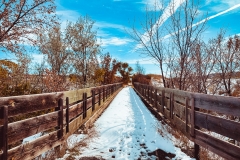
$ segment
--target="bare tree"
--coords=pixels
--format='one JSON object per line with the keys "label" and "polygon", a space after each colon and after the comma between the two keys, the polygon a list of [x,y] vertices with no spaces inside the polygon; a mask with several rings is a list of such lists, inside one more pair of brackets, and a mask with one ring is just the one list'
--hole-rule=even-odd
{"label": "bare tree", "polygon": [[66,32],[66,38],[69,45],[70,49],[73,53],[74,56],[73,63],[75,70],[82,77],[79,82],[82,84],[86,85],[86,82],[91,79],[94,74],[94,71],[98,63],[97,59],[97,55],[100,51],[100,46],[97,42],[97,32],[93,30],[94,21],[93,21],[87,16],[83,17],[80,17],[76,23],[71,23],[71,22],[67,25]]}
{"label": "bare tree", "polygon": [[145,73],[145,68],[144,68],[139,64],[139,60],[138,62],[137,60],[135,70],[136,74],[140,74],[144,75]]}
{"label": "bare tree", "polygon": [[238,36],[231,37],[225,41],[224,36],[224,31],[221,31],[217,38],[213,40],[214,50],[214,55],[216,58],[215,73],[217,74],[214,76],[218,76],[223,85],[222,92],[229,96],[233,95],[232,94],[232,92],[233,82],[232,84],[233,79],[239,71],[240,69],[240,65],[239,61],[240,55],[240,37]]}
{"label": "bare tree", "polygon": [[[212,76],[211,78],[216,61],[215,55],[213,53],[212,46],[211,48],[211,42],[209,42],[210,45],[208,45],[201,41],[197,41],[192,45],[191,52],[191,58],[190,58],[193,65],[189,79],[191,84],[191,91],[196,92],[208,94],[208,90],[209,86],[217,85],[218,84]],[[216,93],[213,90],[212,94]]]}
{"label": "bare tree", "polygon": [[52,72],[56,73],[58,75],[65,75],[70,72],[69,67],[70,69],[70,63],[71,53],[67,48],[67,44],[65,41],[65,39],[60,27],[61,26],[57,26],[57,27],[52,28],[45,34],[40,35],[39,42],[39,46],[40,52],[47,56],[46,57],[47,61],[51,68]]}
{"label": "bare tree", "polygon": [[[171,53],[175,54],[171,57],[175,57],[175,65],[174,70],[176,71],[174,77],[175,75],[175,85],[178,89],[183,90],[187,90],[189,86],[189,82],[188,78],[191,72],[192,66],[190,59],[191,59],[191,49],[201,37],[201,33],[203,32],[205,28],[206,20],[201,23],[195,24],[198,20],[199,13],[198,8],[198,2],[197,2],[193,0],[187,0],[181,4],[177,10],[174,2],[171,8],[171,23],[170,27],[169,32],[171,36],[173,44],[173,50],[175,50]],[[203,17],[201,20],[204,19]]]}
{"label": "bare tree", "polygon": [[165,27],[163,25],[164,21],[165,20],[160,17],[165,14],[164,11],[164,7],[159,5],[159,3],[155,3],[155,11],[153,12],[147,8],[146,9],[146,21],[142,24],[142,28],[143,32],[139,31],[138,30],[135,26],[133,26],[131,31],[127,31],[132,38],[138,44],[135,48],[135,50],[142,54],[142,55],[150,58],[156,61],[160,69],[162,76],[164,87],[166,87],[165,77],[164,64],[165,57],[163,39],[164,33],[166,33]]}
{"label": "bare tree", "polygon": [[27,42],[32,44],[36,44],[36,37],[33,35],[39,34],[41,29],[52,25],[56,23],[56,18],[54,14],[55,10],[54,0],[19,0],[21,1],[13,0],[2,0],[0,4],[0,47],[2,50],[6,50],[18,53],[23,45],[20,45]]}

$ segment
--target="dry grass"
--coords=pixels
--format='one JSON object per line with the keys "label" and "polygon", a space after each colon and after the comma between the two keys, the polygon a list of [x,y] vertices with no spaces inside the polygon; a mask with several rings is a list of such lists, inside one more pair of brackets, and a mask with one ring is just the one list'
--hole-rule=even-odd
{"label": "dry grass", "polygon": [[[68,157],[66,157],[66,160],[73,160],[77,159],[74,157],[77,156],[81,154],[81,148],[86,148],[88,145],[93,139],[94,138],[98,137],[98,134],[95,128],[95,127],[92,126],[92,127],[88,129],[84,128],[78,130],[79,135],[80,134],[84,134],[86,135],[83,139],[79,141],[76,139],[73,140],[75,141],[69,141],[65,144],[67,144],[66,148],[67,150]],[[57,150],[53,149],[52,149],[35,158],[35,160],[52,160],[58,158],[59,153],[58,152]]]}
{"label": "dry grass", "polygon": [[98,134],[95,128],[96,127],[92,127],[88,129],[81,129],[77,132],[80,132],[82,134],[86,134],[86,136],[80,141],[79,142],[76,140],[72,142],[68,141],[67,145],[67,149],[69,156],[68,155],[67,160],[71,160],[75,158],[74,157],[81,154],[81,150],[82,148],[86,148],[88,145],[93,139],[94,138],[98,137]]}
{"label": "dry grass", "polygon": [[201,147],[200,146],[200,151],[199,156],[201,160],[225,160],[225,159],[217,155],[205,148]]}

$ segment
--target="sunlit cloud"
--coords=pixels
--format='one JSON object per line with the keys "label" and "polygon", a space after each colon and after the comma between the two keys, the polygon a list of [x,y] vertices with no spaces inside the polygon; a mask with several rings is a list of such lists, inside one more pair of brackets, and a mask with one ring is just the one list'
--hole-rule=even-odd
{"label": "sunlit cloud", "polygon": [[120,30],[123,32],[125,32],[125,30],[129,30],[130,28],[123,25],[116,24],[100,21],[99,21],[95,23],[95,27],[98,27],[99,29],[104,28],[111,28],[115,29]]}
{"label": "sunlit cloud", "polygon": [[[235,5],[232,7],[228,9],[218,13],[214,15],[208,17],[192,25],[192,27],[194,27],[203,23],[207,21],[220,16],[227,13],[240,7],[240,3],[236,5]],[[172,33],[170,34],[169,34],[163,37],[163,39],[166,39],[170,37],[176,33]],[[182,31],[186,30],[186,28],[184,28],[180,31]]]}
{"label": "sunlit cloud", "polygon": [[127,38],[109,37],[111,38],[107,38],[99,39],[99,44],[100,42],[101,46],[105,47],[106,46],[112,45],[117,46],[125,45],[131,42],[132,42],[132,40]]}
{"label": "sunlit cloud", "polygon": [[[164,10],[162,15],[161,16],[153,26],[152,29],[152,34],[156,33],[159,28],[160,27],[161,27],[166,20],[173,14],[174,14],[180,5],[186,1],[184,0],[172,0]],[[145,32],[141,37],[142,40],[144,44],[148,43],[149,42],[149,38],[150,36],[148,32]],[[135,48],[133,49],[136,50],[143,47],[143,46],[140,45],[142,44],[137,44]]]}
{"label": "sunlit cloud", "polygon": [[163,5],[162,4],[160,0],[144,0],[140,3],[145,4],[146,8],[142,9],[145,11],[147,9],[149,11],[157,11],[161,10]]}

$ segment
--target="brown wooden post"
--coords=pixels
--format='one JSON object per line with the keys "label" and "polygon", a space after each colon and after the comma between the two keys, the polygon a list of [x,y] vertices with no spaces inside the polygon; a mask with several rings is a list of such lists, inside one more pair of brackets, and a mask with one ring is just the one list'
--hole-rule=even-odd
{"label": "brown wooden post", "polygon": [[103,87],[103,102],[105,102],[105,87]]}
{"label": "brown wooden post", "polygon": [[164,103],[165,99],[165,91],[163,89],[162,92],[161,102],[162,108],[162,112],[164,115],[164,109],[165,101]]}
{"label": "brown wooden post", "polygon": [[188,102],[189,101],[188,97],[186,97],[185,102],[185,121],[186,125],[185,123],[185,128],[186,134],[188,132],[187,127],[188,129],[188,105],[189,107]]}
{"label": "brown wooden post", "polygon": [[191,98],[191,102],[190,100],[191,106],[191,136],[194,137],[195,137],[195,130],[194,132],[195,128],[195,113],[194,108],[195,110],[194,98]]}
{"label": "brown wooden post", "polygon": [[85,119],[86,115],[86,104],[85,91],[83,94],[83,119]]}
{"label": "brown wooden post", "polygon": [[101,93],[102,89],[100,87],[98,91],[99,97],[99,102],[98,103],[100,107],[101,104]]}
{"label": "brown wooden post", "polygon": [[0,137],[1,135],[0,142],[0,159],[3,160],[7,160],[8,152],[7,154],[8,150],[8,143],[7,139],[8,121],[8,106],[4,106],[0,108],[0,119],[3,119],[3,126],[0,126]]}
{"label": "brown wooden post", "polygon": [[169,108],[170,106],[170,110],[169,115],[170,113],[169,117],[172,118],[172,94],[174,93],[170,93],[170,103]]}
{"label": "brown wooden post", "polygon": [[150,86],[147,86],[147,99],[150,104]]}
{"label": "brown wooden post", "polygon": [[59,117],[58,124],[59,129],[58,136],[59,139],[63,137],[63,100],[61,97],[58,102],[58,108],[59,114],[58,112]]}
{"label": "brown wooden post", "polygon": [[66,97],[66,133],[70,132],[69,131],[69,97]]}
{"label": "brown wooden post", "polygon": [[171,102],[171,117],[173,120],[173,116],[174,112],[173,114],[174,108],[174,93],[172,93]]}
{"label": "brown wooden post", "polygon": [[92,92],[92,111],[96,110],[95,109],[95,89],[93,89]]}
{"label": "brown wooden post", "polygon": [[85,110],[85,117],[84,118],[88,117],[87,116],[87,93],[83,93],[85,94],[85,102],[84,106]]}
{"label": "brown wooden post", "polygon": [[158,97],[157,93],[157,89],[155,89],[154,96],[154,106],[157,110],[159,113],[158,103],[158,99],[157,95]]}
{"label": "brown wooden post", "polygon": [[[195,137],[195,103],[194,98],[191,98],[191,103],[190,101],[191,105],[191,135],[194,139]],[[194,158],[197,160],[199,160],[199,153],[200,149],[199,145],[194,142]]]}

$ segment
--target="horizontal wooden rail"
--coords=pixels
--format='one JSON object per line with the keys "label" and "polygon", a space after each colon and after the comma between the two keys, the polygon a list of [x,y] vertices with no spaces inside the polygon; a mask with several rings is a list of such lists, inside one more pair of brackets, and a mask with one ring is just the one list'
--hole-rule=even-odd
{"label": "horizontal wooden rail", "polygon": [[[92,116],[100,110],[102,111],[102,105],[106,106],[105,102],[107,103],[109,97],[115,95],[122,87],[122,83],[118,83],[114,84],[106,85],[98,87],[88,88],[72,91],[42,94],[27,95],[10,97],[0,97],[0,160],[12,159],[16,160],[25,159],[32,159],[53,148],[60,149],[65,153],[65,149],[62,145],[66,144],[66,138],[79,129],[79,127],[89,120]],[[24,139],[40,133],[43,135],[26,143],[21,143]],[[17,119],[14,122],[8,123],[8,118]]]}
{"label": "horizontal wooden rail", "polygon": [[[214,136],[213,135],[217,133],[223,137],[235,140],[240,142],[240,123],[235,121],[224,118],[219,115],[236,116],[240,117],[240,99],[233,97],[226,97],[214,95],[209,95],[189,92],[167,88],[159,87],[154,87],[138,83],[134,83],[134,87],[137,92],[142,98],[152,108],[159,114],[159,113],[169,120],[171,124],[179,130],[186,136],[195,143],[195,158],[199,158],[198,151],[199,153],[199,146],[204,147],[217,154],[227,159],[240,159],[240,147],[234,144],[228,142],[223,139],[219,139]],[[210,113],[214,111],[214,115]],[[213,133],[212,136],[209,132]]]}

